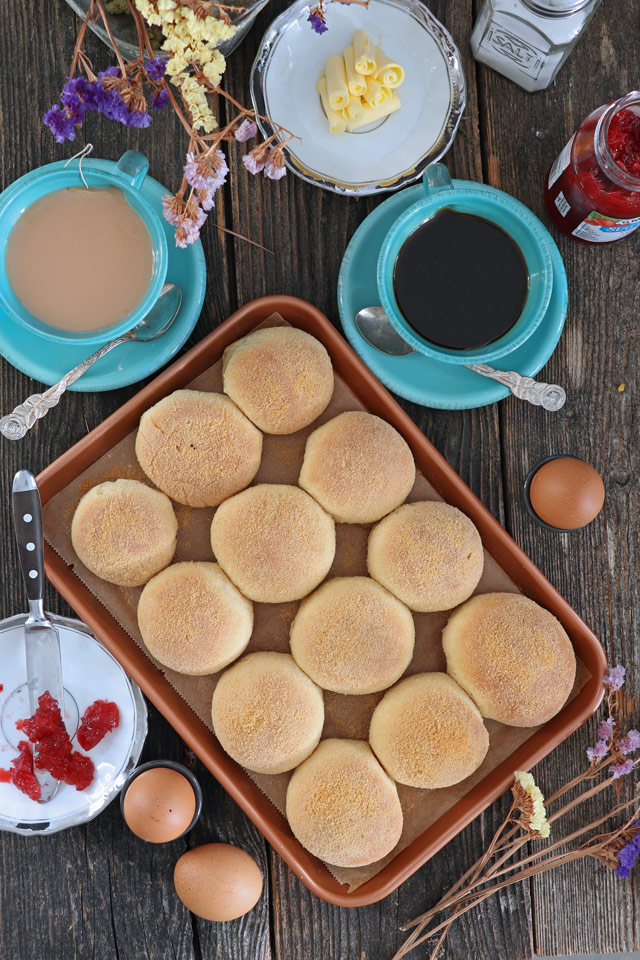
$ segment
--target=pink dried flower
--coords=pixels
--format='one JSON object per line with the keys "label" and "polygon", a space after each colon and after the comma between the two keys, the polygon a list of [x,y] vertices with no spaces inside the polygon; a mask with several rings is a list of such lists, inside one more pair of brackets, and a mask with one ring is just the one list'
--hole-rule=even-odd
{"label": "pink dried flower", "polygon": [[611,717],[602,721],[598,727],[597,733],[599,738],[607,740],[613,736],[615,729],[615,719]]}
{"label": "pink dried flower", "polygon": [[610,668],[609,673],[603,677],[603,684],[608,687],[613,691],[617,691],[623,686],[626,672],[624,667],[618,663],[615,667]]}
{"label": "pink dried flower", "polygon": [[606,756],[609,751],[607,740],[601,739],[596,744],[594,747],[589,747],[586,751],[589,761],[592,762],[596,759]]}
{"label": "pink dried flower", "polygon": [[199,239],[200,227],[194,220],[185,219],[181,225],[176,228],[176,247],[185,248],[189,245],[194,243]]}
{"label": "pink dried flower", "polygon": [[255,175],[263,171],[268,158],[269,148],[264,142],[256,146],[247,154],[243,155],[242,162],[249,173]]}
{"label": "pink dried flower", "polygon": [[162,198],[162,210],[164,218],[172,225],[177,226],[180,224],[185,214],[186,207],[186,203],[174,196],[166,194]]}
{"label": "pink dried flower", "polygon": [[640,747],[640,733],[637,729],[632,729],[627,732],[627,736],[625,738],[621,739],[618,745],[620,752],[624,755],[630,754]]}
{"label": "pink dried flower", "polygon": [[633,760],[629,759],[616,764],[612,765],[612,778],[615,779],[619,778],[632,772],[634,765]]}
{"label": "pink dried flower", "polygon": [[286,169],[284,161],[284,156],[281,148],[276,148],[270,151],[264,170],[264,175],[270,179],[274,180],[278,180],[286,175]]}
{"label": "pink dried flower", "polygon": [[210,211],[214,206],[214,196],[215,190],[209,187],[204,189],[200,189],[196,191],[201,206],[204,211]]}
{"label": "pink dried flower", "polygon": [[239,125],[235,131],[235,139],[239,142],[245,142],[254,137],[257,133],[257,125],[247,118]]}
{"label": "pink dried flower", "polygon": [[196,157],[192,152],[187,153],[187,162],[184,167],[184,175],[189,185],[196,189],[206,189],[217,190],[225,181],[228,170],[226,159],[221,149],[211,152],[207,152]]}

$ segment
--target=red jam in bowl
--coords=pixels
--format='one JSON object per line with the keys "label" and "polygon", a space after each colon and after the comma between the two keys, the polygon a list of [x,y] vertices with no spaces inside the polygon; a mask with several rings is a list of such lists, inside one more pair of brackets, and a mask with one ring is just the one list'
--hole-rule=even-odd
{"label": "red jam in bowl", "polygon": [[110,730],[117,728],[119,721],[119,710],[115,703],[105,700],[97,700],[87,708],[83,716],[77,734],[78,743],[85,750],[89,750],[96,746]]}
{"label": "red jam in bowl", "polygon": [[37,767],[47,771],[58,780],[74,786],[79,790],[85,790],[93,780],[94,766],[91,759],[73,750],[70,738],[62,719],[58,703],[48,691],[39,697],[37,709],[32,717],[17,722],[16,727],[25,732],[30,742],[36,746]]}
{"label": "red jam in bowl", "polygon": [[[37,769],[47,770],[55,779],[73,786],[80,791],[85,789],[92,783],[94,776],[94,765],[91,759],[78,751],[74,751],[57,702],[48,691],[39,697],[38,706],[33,716],[17,721],[16,727],[27,735],[28,741],[21,741],[18,746],[19,754],[13,761],[9,770],[0,770],[0,782],[11,782],[31,799],[38,800],[40,796],[40,787],[34,772],[32,743],[35,748]],[[119,710],[115,703],[105,700],[97,700],[86,709],[77,733],[79,745],[86,750],[95,747],[107,733],[119,725]]]}

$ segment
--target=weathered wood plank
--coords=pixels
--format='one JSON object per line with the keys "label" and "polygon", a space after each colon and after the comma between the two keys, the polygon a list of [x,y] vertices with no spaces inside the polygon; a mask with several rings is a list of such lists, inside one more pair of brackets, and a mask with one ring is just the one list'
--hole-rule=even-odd
{"label": "weathered wood plank", "polygon": [[[634,611],[639,610],[638,559],[639,473],[637,371],[638,326],[635,306],[640,295],[637,237],[601,249],[584,245],[564,237],[551,226],[566,266],[570,290],[567,324],[556,353],[543,371],[544,379],[565,384],[569,399],[562,412],[549,415],[511,400],[499,405],[508,530],[600,637],[613,663],[621,660],[637,683],[639,665],[633,627]],[[521,199],[548,224],[542,200],[543,179],[548,167],[584,117],[599,104],[619,97],[635,86],[636,55],[627,35],[634,5],[623,1],[612,18],[603,4],[551,89],[532,96],[490,70],[480,67],[481,97],[485,112],[483,131],[490,181]],[[542,955],[638,949],[640,937],[637,909],[638,880],[622,882],[596,863],[583,862],[534,880],[535,949]],[[585,530],[567,535],[553,534],[539,528],[524,510],[521,485],[531,465],[555,452],[583,457],[602,473],[607,491],[604,513]],[[541,765],[538,774],[546,793],[584,768],[586,746],[595,740],[595,722],[576,733]],[[567,830],[587,821],[579,810],[567,819]],[[590,808],[596,814],[605,810],[605,798]],[[623,394],[616,388],[626,382]]]}

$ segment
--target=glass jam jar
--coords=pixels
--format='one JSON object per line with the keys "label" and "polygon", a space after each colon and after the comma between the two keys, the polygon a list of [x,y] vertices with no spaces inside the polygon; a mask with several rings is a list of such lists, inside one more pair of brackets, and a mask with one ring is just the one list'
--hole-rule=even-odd
{"label": "glass jam jar", "polygon": [[587,243],[610,243],[626,237],[640,226],[640,91],[634,91],[617,101],[600,106],[586,118],[551,166],[546,179],[544,196],[548,214],[555,225],[564,233]]}

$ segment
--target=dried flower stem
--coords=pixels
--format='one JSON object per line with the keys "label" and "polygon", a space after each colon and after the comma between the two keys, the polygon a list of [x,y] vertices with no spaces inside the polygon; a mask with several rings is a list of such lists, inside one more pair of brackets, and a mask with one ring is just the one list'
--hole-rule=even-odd
{"label": "dried flower stem", "polygon": [[[478,873],[488,861],[492,847],[490,846],[483,856],[460,879],[435,906],[401,927],[405,930],[428,922],[436,913],[468,898],[463,895],[455,895],[467,878],[471,881],[465,889],[470,890],[495,877],[504,875],[518,869],[522,864],[532,862],[544,856],[552,850],[556,849],[594,829],[615,814],[635,802],[640,802],[640,798],[634,798],[630,801],[620,804],[596,821],[569,834],[562,839],[511,865],[503,870],[499,870],[515,853],[529,842],[531,838],[528,834],[519,837],[504,849],[504,845],[510,835],[503,837],[503,845],[497,848],[493,846],[493,853],[504,850],[503,854],[493,865],[490,871],[481,878],[477,880]],[[572,800],[548,818],[550,823],[555,821],[583,802],[595,796],[613,784],[613,780],[608,778]],[[573,782],[555,793],[550,800],[556,799],[569,790]],[[598,769],[603,769],[611,761],[604,761]],[[509,822],[509,818],[513,809],[513,804],[504,825]],[[511,833],[517,831],[516,826]]]}
{"label": "dried flower stem", "polygon": [[[600,817],[510,864],[515,854],[532,839],[542,839],[548,835],[549,825],[614,784],[620,796],[622,783],[620,778],[638,767],[640,760],[633,761],[629,755],[640,746],[640,732],[630,729],[623,738],[621,724],[627,717],[629,700],[621,691],[625,671],[619,664],[602,679],[607,691],[608,716],[598,727],[598,744],[587,751],[591,763],[588,769],[567,783],[548,798],[546,803],[530,774],[516,773],[512,804],[506,818],[496,832],[486,851],[433,907],[402,927],[413,930],[393,959],[399,960],[417,946],[439,934],[430,956],[432,960],[439,951],[453,922],[496,892],[512,884],[547,871],[559,865],[589,856],[618,871],[620,876],[628,876],[638,852],[636,837],[639,832],[640,794],[637,789],[629,799],[619,800]],[[566,801],[551,814],[546,811],[582,783],[593,783],[586,790]],[[593,833],[608,821],[626,811],[627,815],[623,824],[611,830]],[[444,911],[452,911],[448,917],[430,926]]]}
{"label": "dried flower stem", "polygon": [[123,77],[127,76],[126,66],[123,58],[119,50],[111,29],[107,15],[102,4],[101,0],[92,0],[92,6],[95,5],[103,22],[116,57],[120,69]]}

